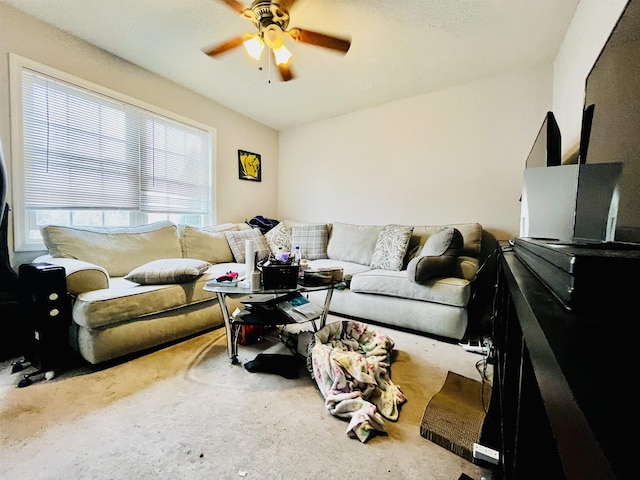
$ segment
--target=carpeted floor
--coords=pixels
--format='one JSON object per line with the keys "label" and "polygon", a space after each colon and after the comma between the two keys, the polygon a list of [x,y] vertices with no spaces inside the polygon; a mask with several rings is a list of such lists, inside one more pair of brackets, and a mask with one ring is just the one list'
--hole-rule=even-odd
{"label": "carpeted floor", "polygon": [[[231,365],[226,355],[225,333],[222,329],[104,368],[83,367],[24,388],[15,388],[21,374],[11,374],[9,362],[0,363],[0,479],[184,479],[302,479],[329,478],[458,479],[462,473],[474,479],[491,479],[491,472],[469,462],[420,435],[420,423],[426,404],[441,388],[449,371],[480,380],[475,364],[480,356],[463,351],[458,345],[384,328],[395,342],[395,353],[390,376],[408,397],[397,422],[386,421],[388,435],[375,437],[365,444],[345,435],[347,423],[328,414],[322,396],[302,363],[298,378],[291,379],[268,373],[252,373],[239,365]],[[240,347],[240,362],[251,361],[260,352],[287,353],[287,349],[271,337],[258,344]]]}

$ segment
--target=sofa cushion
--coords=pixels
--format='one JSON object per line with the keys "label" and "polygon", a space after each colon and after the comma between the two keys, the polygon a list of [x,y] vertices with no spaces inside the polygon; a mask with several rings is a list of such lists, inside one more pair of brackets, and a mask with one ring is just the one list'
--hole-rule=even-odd
{"label": "sofa cushion", "polygon": [[219,263],[232,262],[234,257],[224,232],[227,231],[238,231],[236,224],[225,224],[227,227],[221,227],[215,226],[198,228],[186,225],[180,225],[178,229],[181,245],[183,257],[203,260],[213,264]]}
{"label": "sofa cushion", "polygon": [[225,263],[211,266],[207,272],[190,282],[169,284],[143,285],[128,281],[124,277],[112,278],[110,288],[86,292],[79,295],[73,305],[73,320],[80,326],[90,330],[115,325],[135,319],[152,321],[156,315],[163,316],[170,310],[181,309],[185,307],[196,309],[200,303],[215,301],[216,293],[205,291],[203,287],[209,281],[229,271],[242,271],[243,265],[235,263]]}
{"label": "sofa cushion", "polygon": [[283,222],[281,222],[264,234],[270,249],[273,253],[277,252],[279,247],[282,246],[284,251],[289,252],[293,249],[291,244],[292,238],[292,229]]}
{"label": "sofa cushion", "polygon": [[247,229],[249,230],[231,231],[224,232],[226,238],[234,258],[237,263],[245,263],[246,240],[250,240],[254,242],[259,259],[268,257],[270,250],[267,242],[262,232],[258,229]]}
{"label": "sofa cushion", "polygon": [[320,224],[316,225],[298,225],[291,227],[292,232],[291,237],[291,248],[299,245],[302,257],[311,260],[327,258],[328,229],[326,224]]}
{"label": "sofa cushion", "polygon": [[332,226],[332,230],[327,249],[327,255],[329,259],[361,264],[362,265],[370,265],[375,250],[378,237],[384,226],[371,226],[350,224],[335,222]]}
{"label": "sofa cushion", "polygon": [[414,227],[398,225],[386,225],[379,234],[372,257],[370,266],[373,268],[378,268],[398,271],[402,269],[409,242]]}
{"label": "sofa cushion", "polygon": [[106,269],[111,277],[120,277],[126,275],[133,269],[150,261],[165,258],[178,258],[182,256],[181,248],[176,225],[166,221],[133,227],[75,227],[51,225],[41,227],[40,231],[45,244],[50,254],[54,257],[62,257],[73,258],[98,265]]}
{"label": "sofa cushion", "polygon": [[436,277],[459,276],[458,272],[458,256],[462,250],[463,242],[462,234],[455,228],[449,227],[429,237],[422,250],[420,256],[412,259],[407,266],[407,276],[411,281],[419,283],[424,283]]}
{"label": "sofa cushion", "polygon": [[163,284],[182,283],[191,281],[203,274],[212,264],[202,260],[186,258],[174,258],[172,259],[166,259],[154,260],[132,270],[129,274],[125,276],[125,279],[142,285],[155,284]]}
{"label": "sofa cushion", "polygon": [[374,269],[353,275],[349,288],[352,292],[382,295],[432,302],[459,307],[466,306],[470,298],[470,282],[464,279],[450,277],[433,279],[424,286],[408,279],[405,271],[394,271],[378,269]]}

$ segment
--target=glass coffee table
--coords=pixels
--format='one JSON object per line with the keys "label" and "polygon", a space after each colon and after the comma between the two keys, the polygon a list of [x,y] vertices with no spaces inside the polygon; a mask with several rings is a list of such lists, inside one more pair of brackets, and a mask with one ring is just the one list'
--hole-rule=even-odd
{"label": "glass coffee table", "polygon": [[[234,286],[208,283],[203,287],[205,291],[216,293],[218,301],[224,320],[227,338],[227,353],[232,364],[238,364],[238,336],[242,325],[262,325],[266,326],[283,325],[294,323],[310,322],[314,331],[317,331],[325,326],[330,307],[332,296],[334,289],[341,289],[346,287],[346,282],[334,282],[325,285],[315,286],[298,285],[294,288],[286,289],[274,289],[253,291],[249,288]],[[271,315],[261,307],[259,313],[239,314],[234,317],[230,314],[226,301],[226,297],[235,298],[247,297],[242,302],[249,305],[269,305],[274,306],[295,297],[295,294],[302,294],[314,291],[326,291],[324,304],[318,314],[308,318],[295,314],[295,318],[283,308],[274,308]]]}

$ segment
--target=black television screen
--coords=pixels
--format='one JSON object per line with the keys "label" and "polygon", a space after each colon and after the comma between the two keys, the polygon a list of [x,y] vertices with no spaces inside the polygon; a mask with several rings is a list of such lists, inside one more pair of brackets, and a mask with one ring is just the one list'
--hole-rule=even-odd
{"label": "black television screen", "polygon": [[559,128],[553,113],[549,111],[546,114],[541,127],[539,131],[526,161],[526,168],[531,168],[551,166],[556,166],[561,164],[561,138]]}
{"label": "black television screen", "polygon": [[585,164],[587,155],[591,129],[595,107],[595,105],[591,104],[586,107],[583,111],[580,140],[579,149],[578,164]]}
{"label": "black television screen", "polygon": [[586,79],[585,94],[585,105],[595,105],[585,158],[586,164],[620,162],[624,165],[620,185],[618,211],[615,232],[615,241],[640,243],[640,1],[633,1],[628,3]]}

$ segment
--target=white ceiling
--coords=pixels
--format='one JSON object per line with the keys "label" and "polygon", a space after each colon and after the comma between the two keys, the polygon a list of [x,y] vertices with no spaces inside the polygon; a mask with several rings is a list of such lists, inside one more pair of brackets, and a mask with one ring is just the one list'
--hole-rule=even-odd
{"label": "white ceiling", "polygon": [[[579,0],[297,0],[290,10],[290,26],[351,38],[351,50],[344,56],[322,48],[290,41],[286,45],[293,54],[292,66],[296,79],[282,83],[276,71],[263,61],[263,70],[241,47],[212,60],[201,50],[246,32],[254,32],[255,27],[220,0],[0,0],[27,13],[273,128],[282,129],[406,98],[507,71],[551,63],[555,57]],[[251,0],[238,0],[248,7]]]}

